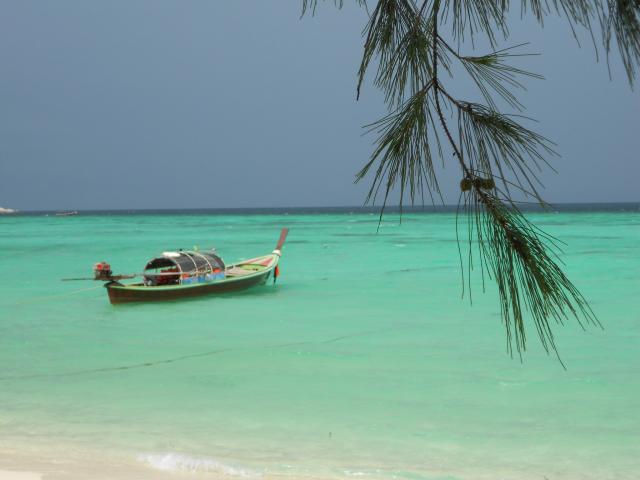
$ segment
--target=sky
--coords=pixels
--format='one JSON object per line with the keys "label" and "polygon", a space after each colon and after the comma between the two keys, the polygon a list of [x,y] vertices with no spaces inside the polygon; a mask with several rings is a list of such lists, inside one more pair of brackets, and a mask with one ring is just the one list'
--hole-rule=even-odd
{"label": "sky", "polygon": [[[28,210],[333,206],[362,205],[371,179],[354,186],[354,176],[371,155],[375,138],[361,128],[386,114],[380,93],[369,83],[359,101],[355,99],[356,74],[360,59],[367,12],[349,3],[340,11],[329,2],[319,7],[315,16],[300,18],[301,0],[248,1],[168,0],[60,0],[52,3],[35,0],[0,0],[0,207]],[[639,202],[640,94],[630,88],[617,58],[612,63],[613,81],[603,60],[598,63],[587,37],[579,48],[565,21],[551,17],[542,30],[535,22],[515,16],[508,45],[531,41],[526,50],[542,54],[524,59],[520,65],[545,76],[545,81],[530,80],[521,96],[529,115],[540,122],[533,127],[556,142],[560,158],[550,159],[558,173],[548,170],[539,175],[546,187],[541,193],[549,202]],[[461,175],[452,158],[446,158],[441,183],[446,203],[456,203]],[[447,79],[459,96],[474,96],[468,85]]]}

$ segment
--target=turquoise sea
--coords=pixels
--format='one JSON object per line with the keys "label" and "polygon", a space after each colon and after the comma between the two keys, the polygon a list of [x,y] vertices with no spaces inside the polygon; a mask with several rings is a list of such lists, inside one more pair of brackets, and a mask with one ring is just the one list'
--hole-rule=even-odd
{"label": "turquoise sea", "polygon": [[[48,479],[155,478],[265,478],[474,480],[478,479],[619,480],[640,478],[640,215],[636,204],[621,208],[529,214],[534,222],[566,243],[562,259],[570,277],[588,299],[605,328],[582,330],[574,320],[554,329],[566,370],[542,349],[533,330],[522,361],[508,355],[495,292],[491,285],[483,295],[479,274],[474,277],[473,304],[462,298],[454,213],[407,213],[399,224],[397,215],[388,214],[377,233],[378,216],[361,210],[242,213],[197,212],[81,214],[74,217],[30,215],[0,217],[0,469],[39,471]],[[169,249],[215,246],[227,262],[271,252],[282,226],[290,227],[278,282],[242,294],[161,304],[110,305],[103,287],[94,282],[61,282],[60,278],[90,276],[93,263],[107,259],[117,272],[139,272],[150,257]]]}

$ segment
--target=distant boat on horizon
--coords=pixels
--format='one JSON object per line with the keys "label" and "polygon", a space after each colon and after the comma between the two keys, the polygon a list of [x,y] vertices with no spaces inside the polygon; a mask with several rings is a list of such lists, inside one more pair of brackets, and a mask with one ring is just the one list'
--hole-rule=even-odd
{"label": "distant boat on horizon", "polygon": [[73,216],[78,215],[79,212],[74,210],[75,211],[67,211],[57,212],[56,211],[55,216]]}
{"label": "distant boat on horizon", "polygon": [[6,208],[0,207],[0,214],[13,214],[18,212],[17,210],[9,208]]}

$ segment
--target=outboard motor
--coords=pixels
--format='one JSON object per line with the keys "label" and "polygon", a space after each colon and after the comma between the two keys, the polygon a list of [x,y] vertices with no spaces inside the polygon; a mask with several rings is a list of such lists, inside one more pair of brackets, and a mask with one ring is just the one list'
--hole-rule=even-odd
{"label": "outboard motor", "polygon": [[104,261],[95,264],[93,269],[94,273],[94,280],[111,280],[112,274],[113,273],[110,266],[111,265]]}

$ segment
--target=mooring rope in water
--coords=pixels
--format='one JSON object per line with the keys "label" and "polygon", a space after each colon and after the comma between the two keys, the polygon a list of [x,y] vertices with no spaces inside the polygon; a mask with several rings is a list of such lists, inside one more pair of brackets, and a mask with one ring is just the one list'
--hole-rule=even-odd
{"label": "mooring rope in water", "polygon": [[45,296],[39,297],[35,297],[31,299],[16,302],[16,305],[22,305],[42,301],[60,298],[66,297],[71,295],[75,295],[75,294],[97,289],[103,287],[103,285],[95,286],[83,289],[75,290],[70,292],[66,292],[62,294]]}
{"label": "mooring rope in water", "polygon": [[[403,327],[394,326],[382,329],[365,331],[352,333],[330,338],[326,340],[293,342],[278,344],[249,347],[241,347],[220,349],[184,355],[172,358],[127,365],[73,371],[69,372],[46,374],[36,374],[0,377],[0,381],[21,380],[43,378],[52,378],[76,376],[98,373],[103,373],[144,368],[173,363],[190,359],[214,355],[236,351],[244,351],[258,349],[271,349],[318,344],[327,344],[334,343],[349,338],[364,336],[395,330]],[[404,328],[414,327],[415,325],[406,325]]]}

